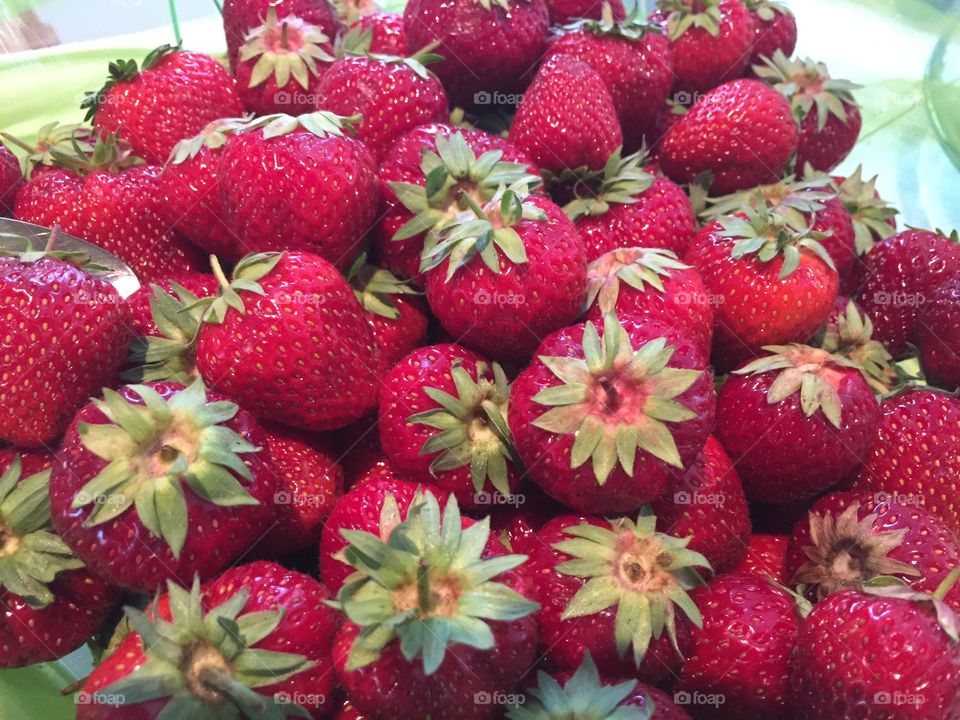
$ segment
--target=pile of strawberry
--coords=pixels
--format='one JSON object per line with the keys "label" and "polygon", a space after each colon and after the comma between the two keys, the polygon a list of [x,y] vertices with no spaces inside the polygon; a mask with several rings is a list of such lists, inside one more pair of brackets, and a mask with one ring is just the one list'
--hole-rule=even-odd
{"label": "pile of strawberry", "polygon": [[[223,10],[231,71],[212,58],[172,47],[110,65],[107,84],[86,98],[89,126],[41,128],[36,146],[3,136],[26,153],[24,168],[0,145],[0,205],[15,218],[54,228],[46,249],[6,237],[0,265],[0,561],[0,667],[16,667],[61,657],[90,640],[99,664],[77,687],[79,720],[483,719],[960,719],[960,243],[938,231],[901,230],[870,179],[830,175],[855,145],[862,123],[851,83],[831,78],[822,64],[792,58],[798,28],[787,8],[769,0],[661,0],[650,19],[626,14],[619,0],[411,0],[402,16],[316,0],[227,0]],[[59,232],[78,236],[124,259],[143,286],[124,300],[82,253],[57,250]]]}

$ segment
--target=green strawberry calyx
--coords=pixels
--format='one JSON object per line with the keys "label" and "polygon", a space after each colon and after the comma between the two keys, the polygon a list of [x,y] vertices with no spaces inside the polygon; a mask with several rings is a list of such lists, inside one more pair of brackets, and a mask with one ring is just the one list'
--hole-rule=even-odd
{"label": "green strawberry calyx", "polygon": [[32,145],[6,132],[0,132],[0,137],[24,151],[25,155],[21,161],[21,166],[24,176],[29,180],[36,165],[54,166],[58,164],[57,158],[89,157],[93,153],[96,140],[91,129],[83,126],[74,124],[62,125],[57,122],[53,122],[41,127],[37,134],[36,142]]}
{"label": "green strawberry calyx", "polygon": [[878,577],[864,583],[861,589],[866,593],[874,596],[901,600],[930,606],[936,617],[938,624],[953,643],[960,643],[960,615],[943,600],[960,579],[960,568],[953,568],[932,594],[917,591],[904,584],[899,578],[887,576]]}
{"label": "green strawberry calyx", "polygon": [[505,498],[511,495],[508,480],[508,464],[518,465],[519,461],[506,420],[506,413],[510,389],[506,375],[498,363],[477,363],[476,380],[458,360],[450,372],[456,389],[455,395],[433,387],[424,387],[423,391],[439,407],[412,415],[406,419],[408,423],[425,425],[439,431],[427,440],[419,451],[421,455],[437,454],[431,463],[430,470],[432,475],[470,465],[472,485],[478,493],[483,491],[487,479]]}
{"label": "green strawberry calyx", "polygon": [[155,611],[149,614],[131,607],[124,608],[131,629],[140,636],[146,661],[129,674],[104,688],[102,692],[118,698],[123,706],[168,699],[159,717],[182,718],[245,718],[249,720],[284,720],[291,716],[310,718],[310,713],[302,707],[271,695],[261,694],[256,690],[282,682],[314,667],[315,663],[301,655],[254,648],[276,631],[285,616],[282,609],[243,613],[252,591],[245,587],[215,607],[207,609],[198,579],[189,591],[168,580],[171,620],[163,620]]}
{"label": "green strawberry calyx", "polygon": [[836,266],[820,241],[833,233],[814,232],[810,227],[792,225],[789,216],[772,211],[764,205],[759,207],[746,207],[736,215],[719,217],[717,221],[720,227],[717,236],[733,241],[731,255],[735,260],[751,256],[761,263],[767,263],[782,257],[782,263],[778,277],[783,281],[796,271],[804,253],[814,256],[836,273]]}
{"label": "green strawberry calyx", "polygon": [[894,531],[877,531],[878,514],[873,512],[858,520],[860,504],[856,502],[849,504],[838,517],[828,512],[821,514],[814,511],[809,512],[809,525],[812,544],[802,548],[808,560],[796,573],[791,584],[802,584],[813,590],[818,601],[839,590],[857,588],[864,582],[879,576],[899,576],[918,577],[923,574],[913,565],[889,557],[889,553],[901,546],[907,533],[906,528]]}
{"label": "green strawberry calyx", "polygon": [[[94,274],[109,270],[104,266],[94,263],[88,254],[82,251],[57,250],[56,246],[61,230],[59,225],[55,224],[51,229],[44,248],[40,250],[34,250],[32,239],[15,233],[0,232],[0,241],[3,245],[0,249],[0,258],[4,257],[15,258],[22,263],[31,264],[47,258],[64,262]],[[18,246],[11,250],[10,245]]]}
{"label": "green strawberry calyx", "polygon": [[239,62],[248,62],[256,58],[248,86],[257,87],[273,77],[277,88],[283,88],[293,79],[305,90],[309,89],[311,78],[316,78],[321,74],[317,63],[331,63],[336,59],[324,48],[330,46],[330,41],[321,28],[306,22],[296,15],[288,15],[279,21],[275,7],[270,7],[262,24],[250,30],[239,50]]}
{"label": "green strawberry calyx", "polygon": [[201,323],[222,324],[231,310],[243,314],[247,311],[241,293],[252,293],[262,297],[267,293],[258,282],[272,272],[283,256],[283,252],[266,252],[247,255],[234,266],[232,279],[227,279],[216,256],[210,255],[211,268],[220,285],[220,291],[216,297],[202,298],[188,308],[202,308]]}
{"label": "green strawberry calyx", "polygon": [[648,287],[665,294],[663,279],[671,277],[671,271],[691,269],[689,265],[682,263],[672,251],[658,248],[620,248],[604,254],[589,264],[587,272],[587,294],[585,307],[590,308],[596,301],[602,313],[607,314],[615,311],[622,283],[640,292],[645,292]]}
{"label": "green strawberry calyx", "polygon": [[630,338],[614,314],[606,314],[602,339],[592,321],[585,324],[582,345],[583,357],[538,357],[562,383],[541,391],[533,397],[533,401],[549,408],[532,424],[550,433],[576,435],[570,455],[571,468],[578,468],[590,460],[598,485],[603,485],[618,462],[626,474],[632,477],[638,449],[673,467],[682,468],[681,459],[668,423],[680,423],[694,418],[695,414],[675,399],[697,381],[702,371],[668,367],[675,349],[663,338],[656,339],[635,350],[631,347]]}
{"label": "green strawberry calyx", "polygon": [[667,16],[666,27],[670,40],[676,40],[690,30],[699,29],[714,37],[719,36],[722,19],[721,0],[699,0],[695,3],[684,0],[657,0],[657,7]]}
{"label": "green strawberry calyx", "polygon": [[836,356],[847,358],[856,365],[875,393],[882,394],[890,392],[900,380],[891,355],[882,342],[873,339],[873,325],[869,316],[862,314],[854,301],[849,301],[843,313],[839,314],[835,323],[828,323],[819,345],[823,350]]}
{"label": "green strawberry calyx", "polygon": [[105,388],[103,398],[92,401],[107,418],[107,423],[80,423],[77,430],[86,449],[109,463],[84,485],[73,499],[72,508],[92,507],[83,526],[92,527],[111,521],[132,508],[151,535],[165,540],[175,558],[179,558],[190,526],[184,484],[202,501],[224,507],[260,504],[241,483],[252,481],[252,474],[243,456],[260,450],[225,425],[238,413],[238,405],[227,401],[209,401],[202,380],[197,381],[166,399],[147,385],[128,385],[144,404],[130,403],[115,391]]}
{"label": "green strawberry calyx", "polygon": [[247,130],[258,125],[259,121],[254,119],[252,115],[241,118],[223,118],[212,121],[196,136],[182,140],[173,147],[168,163],[181,164],[187,160],[196,157],[203,148],[214,150],[224,147],[230,136]]}
{"label": "green strawberry calyx", "polygon": [[[489,517],[464,528],[456,499],[451,496],[442,512],[434,494],[425,491],[422,501],[410,507],[404,520],[393,527],[387,538],[362,531],[341,530],[349,545],[343,554],[347,562],[357,570],[340,590],[336,604],[361,630],[350,650],[347,662],[348,671],[372,665],[391,642],[398,641],[401,654],[410,663],[420,657],[424,674],[430,676],[442,665],[449,645],[460,644],[482,650],[493,650],[495,640],[488,621],[510,622],[531,615],[539,606],[495,578],[522,565],[528,559],[523,555],[499,555],[484,560],[482,556],[490,534]],[[398,514],[394,497],[388,495],[389,503],[384,503],[383,516],[394,519]]]}
{"label": "green strawberry calyx", "polygon": [[118,59],[108,64],[108,76],[103,86],[98,90],[85,92],[85,97],[81,104],[81,109],[86,110],[85,121],[91,121],[105,100],[108,94],[115,86],[133,81],[139,74],[150,70],[166,57],[180,51],[180,46],[166,44],[156,48],[147,54],[139,65],[135,59]]}
{"label": "green strawberry calyx", "polygon": [[46,470],[22,479],[22,464],[19,454],[0,478],[0,587],[20,597],[30,606],[37,609],[46,607],[55,601],[54,595],[49,586],[60,572],[84,567],[83,562],[76,558],[64,541],[50,530],[49,481],[51,470]]}
{"label": "green strawberry calyx", "polygon": [[792,15],[792,13],[786,4],[773,0],[743,0],[747,9],[756,14],[762,20],[766,22],[774,21],[776,14],[787,15]]}
{"label": "green strawberry calyx", "polygon": [[573,675],[561,686],[558,681],[542,670],[537,673],[537,685],[529,689],[524,703],[508,705],[506,716],[508,720],[564,720],[571,717],[580,720],[649,720],[654,710],[653,704],[648,697],[644,707],[623,704],[634,692],[638,684],[638,680],[628,680],[614,684],[603,683],[590,653],[586,651],[581,664]]}
{"label": "green strawberry calyx", "polygon": [[761,63],[752,67],[758,77],[770,84],[790,101],[797,121],[802,122],[814,109],[817,114],[817,129],[822,132],[831,114],[846,125],[848,121],[848,107],[858,107],[852,91],[863,87],[849,81],[830,78],[826,65],[809,60],[789,59],[779,48],[771,58],[763,57]]}
{"label": "green strawberry calyx", "polygon": [[262,129],[263,137],[266,140],[303,130],[321,138],[336,137],[342,138],[346,137],[346,132],[352,134],[356,125],[361,121],[361,115],[341,116],[331,112],[322,110],[295,116],[283,114],[266,115],[253,120],[247,129],[254,130]]}
{"label": "green strawberry calyx", "polygon": [[421,78],[428,79],[432,75],[426,66],[444,61],[444,57],[434,52],[441,45],[441,41],[434,41],[413,54],[406,56],[370,52],[373,36],[372,29],[357,26],[344,36],[338,46],[338,56],[365,57],[374,62],[406,66]]}
{"label": "green strawberry calyx", "polygon": [[473,1],[487,11],[491,11],[495,6],[500,8],[506,12],[510,12],[510,0],[475,0]]}
{"label": "green strawberry calyx", "polygon": [[400,317],[400,311],[393,298],[404,295],[418,295],[422,294],[405,282],[399,279],[389,270],[372,265],[367,262],[367,252],[360,254],[348,270],[347,277],[361,306],[369,312],[384,318],[395,320]]}
{"label": "green strawberry calyx", "polygon": [[624,20],[616,21],[610,3],[605,1],[601,7],[601,19],[580,18],[558,29],[562,32],[569,32],[586,31],[596,35],[617,37],[632,41],[637,41],[642,39],[650,32],[662,34],[664,30],[659,26],[650,22],[639,13],[639,9],[635,8]]}
{"label": "green strawberry calyx", "polygon": [[840,182],[838,190],[840,198],[853,220],[857,255],[862,256],[869,252],[877,241],[887,239],[897,233],[896,228],[890,223],[900,212],[880,198],[876,190],[877,176],[865,181],[862,177],[862,166],[858,166],[854,172]]}
{"label": "green strawberry calyx", "polygon": [[711,566],[703,555],[687,548],[691,538],[677,538],[656,531],[656,517],[642,511],[635,523],[630,517],[611,520],[608,528],[587,523],[563,529],[570,538],[555,544],[553,548],[570,556],[570,560],[557,565],[556,570],[563,574],[588,580],[570,600],[562,615],[563,620],[588,616],[616,606],[615,641],[621,657],[632,649],[634,663],[639,667],[652,639],[659,639],[666,632],[676,652],[680,654],[676,638],[676,622],[678,608],[697,628],[702,626],[701,614],[686,591],[704,583],[696,567],[711,571]]}
{"label": "green strawberry calyx", "polygon": [[824,350],[800,344],[793,344],[785,346],[767,346],[763,348],[772,355],[756,359],[733,373],[739,375],[755,375],[771,372],[779,373],[767,392],[767,404],[777,404],[799,392],[801,409],[806,417],[810,419],[819,409],[834,427],[840,428],[842,424],[842,404],[838,389],[844,374],[837,368],[859,368],[854,362],[844,357],[831,354]]}
{"label": "green strawberry calyx", "polygon": [[706,220],[710,220],[763,206],[770,211],[784,216],[792,227],[801,227],[810,222],[814,215],[826,208],[826,203],[837,198],[837,193],[830,178],[826,176],[800,179],[790,176],[776,183],[747,190],[716,198],[708,198],[707,203],[711,206],[699,214]]}
{"label": "green strawberry calyx", "polygon": [[560,180],[575,180],[574,191],[578,196],[564,206],[563,210],[573,222],[583,217],[603,215],[609,211],[611,204],[634,204],[639,202],[639,196],[651,187],[655,178],[643,168],[647,158],[643,150],[623,158],[621,147],[611,154],[606,163],[602,173],[584,173],[577,170],[569,177],[564,177],[567,173],[561,174]]}

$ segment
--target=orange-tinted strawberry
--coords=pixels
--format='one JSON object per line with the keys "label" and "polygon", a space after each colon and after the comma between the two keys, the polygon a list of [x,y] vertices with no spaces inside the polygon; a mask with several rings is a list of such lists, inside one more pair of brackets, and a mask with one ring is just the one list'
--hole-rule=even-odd
{"label": "orange-tinted strawberry", "polygon": [[0,143],[0,216],[8,216],[12,215],[18,193],[24,184],[24,180],[18,159],[4,144]]}
{"label": "orange-tinted strawberry", "polygon": [[743,0],[755,23],[755,36],[748,68],[761,63],[764,57],[772,57],[779,50],[787,57],[792,56],[796,46],[798,32],[796,18],[785,3],[774,0]]}
{"label": "orange-tinted strawberry", "polygon": [[742,561],[733,571],[737,573],[751,573],[765,579],[769,577],[782,584],[786,584],[789,580],[786,569],[786,556],[788,544],[788,537],[784,535],[760,534],[752,534],[749,539],[747,551]]}
{"label": "orange-tinted strawberry", "polygon": [[371,36],[369,52],[387,55],[406,56],[410,54],[404,31],[404,21],[402,15],[388,12],[371,12],[362,15],[351,24],[349,30],[353,31],[357,30],[363,33],[370,32]]}

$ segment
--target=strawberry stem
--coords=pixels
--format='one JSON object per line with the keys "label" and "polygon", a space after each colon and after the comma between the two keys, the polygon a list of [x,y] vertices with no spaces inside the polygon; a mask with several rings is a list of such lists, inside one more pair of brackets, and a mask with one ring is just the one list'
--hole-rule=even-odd
{"label": "strawberry stem", "polygon": [[44,249],[45,254],[53,251],[59,238],[59,235],[61,231],[60,225],[55,223],[52,227],[51,231]]}
{"label": "strawberry stem", "polygon": [[486,219],[486,216],[480,206],[469,193],[464,190],[461,190],[461,199],[467,206],[470,209],[474,212],[479,219]]}
{"label": "strawberry stem", "polygon": [[175,0],[168,0],[168,4],[175,40],[176,44],[178,47],[182,44],[182,40]]}
{"label": "strawberry stem", "polygon": [[227,289],[230,284],[223,271],[218,259],[215,255],[211,255],[209,259],[213,273],[219,284],[222,289]]}
{"label": "strawberry stem", "polygon": [[429,578],[429,565],[426,559],[422,558],[419,563],[417,579],[417,585],[418,605],[421,615],[425,616],[429,614],[432,608]]}
{"label": "strawberry stem", "polygon": [[0,137],[16,146],[26,152],[32,154],[36,152],[37,148],[29,145],[24,141],[6,132],[0,131]]}
{"label": "strawberry stem", "polygon": [[933,597],[939,600],[943,600],[945,597],[954,586],[960,577],[960,568],[954,568],[944,579],[933,593]]}
{"label": "strawberry stem", "polygon": [[218,0],[213,0],[213,4],[214,4],[219,14],[222,16],[223,12],[222,3]]}
{"label": "strawberry stem", "polygon": [[285,20],[281,25],[281,32],[280,45],[283,50],[289,50],[288,31],[288,24]]}

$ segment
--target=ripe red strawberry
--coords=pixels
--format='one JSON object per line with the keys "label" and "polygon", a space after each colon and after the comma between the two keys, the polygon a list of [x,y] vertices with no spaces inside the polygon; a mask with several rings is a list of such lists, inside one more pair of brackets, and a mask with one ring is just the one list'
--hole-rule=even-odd
{"label": "ripe red strawberry", "polygon": [[863,375],[848,361],[807,345],[768,346],[771,354],[734,370],[717,396],[717,436],[736,466],[748,498],[762,502],[783,503],[811,497],[843,480],[865,460],[876,441],[880,419],[880,408]]}
{"label": "ripe red strawberry", "polygon": [[839,164],[851,151],[860,133],[862,118],[852,91],[860,87],[848,81],[832,79],[825,65],[808,60],[791,60],[782,52],[776,52],[753,69],[757,75],[782,92],[790,100],[796,119],[801,127],[797,150],[796,167],[803,170],[808,164],[815,170],[828,172]]}
{"label": "ripe red strawberry", "polygon": [[218,718],[239,712],[248,717],[305,717],[317,720],[329,716],[336,706],[334,679],[329,667],[332,643],[337,624],[336,614],[326,603],[330,596],[324,586],[308,576],[269,562],[255,562],[235,567],[202,587],[196,581],[191,591],[169,582],[168,593],[147,613],[131,608],[126,610],[132,631],[87,679],[82,690],[88,702],[78,705],[78,720],[152,720],[176,710],[188,716]]}
{"label": "ripe red strawberry", "polygon": [[510,94],[519,91],[529,79],[528,74],[540,59],[548,36],[549,16],[545,0],[413,0],[406,4],[404,12],[404,30],[410,49],[422,48],[440,40],[436,52],[445,59],[433,69],[443,82],[452,105],[465,107],[489,103],[493,92]]}
{"label": "ripe red strawberry", "polygon": [[726,371],[759,352],[763,346],[806,341],[821,327],[830,314],[837,295],[839,281],[830,257],[819,243],[822,234],[791,228],[788,218],[762,207],[732,216],[726,216],[709,224],[696,236],[684,258],[685,262],[696,268],[715,301],[714,363],[720,371]]}
{"label": "ripe red strawberry", "polygon": [[919,308],[931,298],[935,289],[945,281],[957,274],[957,266],[960,261],[960,243],[936,233],[918,230],[907,230],[876,244],[866,257],[866,280],[858,300],[860,305],[873,322],[875,337],[884,343],[896,358],[906,353],[908,343],[914,336]]}
{"label": "ripe red strawberry", "polygon": [[295,115],[316,110],[319,106],[318,89],[321,77],[333,60],[331,40],[319,26],[312,25],[296,15],[278,16],[276,8],[270,6],[263,22],[248,32],[240,49],[235,68],[238,93],[246,110],[261,115],[284,113]]}
{"label": "ripe red strawberry", "polygon": [[954,532],[960,535],[960,505],[957,479],[960,475],[960,458],[957,429],[960,418],[960,401],[931,389],[909,389],[885,400],[881,404],[882,417],[877,441],[861,472],[851,484],[850,489],[897,495],[913,496],[927,510],[943,518]]}
{"label": "ripe red strawberry", "polygon": [[907,588],[870,588],[868,595],[853,590],[836,593],[814,607],[799,632],[795,653],[791,661],[791,702],[812,717],[824,720],[844,720],[855,717],[865,720],[906,720],[910,718],[951,718],[960,716],[960,645],[957,641],[960,619],[946,606]]}
{"label": "ripe red strawberry", "polygon": [[334,716],[334,720],[364,720],[364,716],[357,711],[349,701],[346,701],[338,713]]}
{"label": "ripe red strawberry", "polygon": [[720,85],[702,97],[673,125],[660,145],[659,162],[666,176],[679,183],[690,183],[703,173],[711,172],[711,189],[714,194],[721,195],[779,180],[787,163],[797,149],[798,129],[791,113],[790,103],[781,94],[757,80],[743,79]]}
{"label": "ripe red strawberry", "polygon": [[377,411],[375,410],[363,418],[343,428],[331,432],[328,436],[331,442],[338,450],[338,461],[343,469],[345,488],[349,490],[364,480],[369,479],[369,475],[378,473],[386,470],[388,463],[380,444],[377,422]]}
{"label": "ripe red strawberry", "polygon": [[400,56],[407,56],[411,53],[406,40],[404,29],[404,21],[402,15],[389,12],[371,12],[362,15],[350,25],[349,30],[364,33],[369,32],[371,36],[370,40],[369,51],[373,53]]}
{"label": "ripe red strawberry", "polygon": [[[550,16],[551,25],[556,26],[577,21],[586,18],[600,20],[602,16],[604,3],[599,4],[591,0],[546,0]],[[626,12],[622,0],[612,0],[604,4],[609,5],[613,20],[620,22],[626,18]]]}
{"label": "ripe red strawberry", "polygon": [[[380,177],[384,185],[381,218],[375,237],[375,246],[379,261],[399,277],[416,280],[419,285],[423,284],[420,263],[425,242],[469,207],[462,199],[464,191],[478,202],[484,203],[492,199],[500,186],[536,188],[542,182],[528,157],[502,138],[473,130],[462,130],[451,125],[431,124],[412,130],[397,141],[380,165]],[[427,177],[433,172],[439,173],[430,187],[430,195],[426,193]]]}
{"label": "ripe red strawberry", "polygon": [[25,183],[18,158],[4,144],[0,142],[0,216],[11,216],[16,202],[17,195]]}
{"label": "ripe red strawberry", "polygon": [[342,118],[322,111],[296,118],[281,115],[271,119],[262,129],[255,129],[232,138],[225,149],[219,175],[222,201],[226,219],[235,234],[235,249],[241,256],[249,251],[303,250],[317,254],[343,269],[348,268],[357,254],[364,235],[375,223],[379,196],[375,162],[365,146],[357,140],[344,136]]}
{"label": "ripe red strawberry", "polygon": [[750,12],[755,24],[755,37],[748,67],[762,63],[763,59],[772,57],[779,50],[787,57],[792,56],[796,46],[798,33],[796,19],[786,4],[775,0],[742,0],[744,4]]}
{"label": "ripe red strawberry", "polygon": [[788,544],[788,537],[784,535],[760,534],[752,534],[749,539],[747,551],[742,561],[732,572],[739,573],[751,573],[765,579],[769,577],[780,584],[786,584],[790,579],[786,570],[786,556]]}
{"label": "ripe red strawberry", "polygon": [[586,246],[588,261],[593,261],[605,253],[620,248],[640,247],[663,248],[682,255],[697,232],[697,224],[690,200],[684,190],[667,178],[654,176],[642,167],[647,160],[642,152],[622,158],[618,149],[608,160],[602,173],[592,177],[580,177],[573,187],[574,198],[563,207],[573,221]]}
{"label": "ripe red strawberry", "polygon": [[114,584],[142,592],[152,592],[168,578],[210,577],[242,554],[269,527],[276,481],[266,466],[270,459],[257,451],[266,444],[261,430],[249,413],[207,391],[199,381],[188,388],[170,382],[122,387],[119,392],[105,389],[103,397],[83,407],[72,422],[58,452],[50,484],[50,502],[54,528],[91,570]]}
{"label": "ripe red strawberry", "polygon": [[752,15],[740,0],[657,0],[657,9],[651,16],[651,20],[664,28],[669,37],[675,77],[675,88],[693,93],[705,92],[742,74],[747,65],[755,40],[756,27]]}
{"label": "ripe red strawberry", "polygon": [[692,643],[675,687],[675,700],[689,699],[694,703],[685,707],[697,718],[780,718],[790,717],[789,669],[788,663],[796,643],[800,622],[794,599],[765,580],[750,574],[735,574],[716,578],[705,587],[697,588],[689,595],[702,614],[702,627],[691,629]]}
{"label": "ripe red strawberry", "polygon": [[342,533],[353,531],[372,533],[385,538],[401,520],[400,513],[406,514],[411,506],[422,501],[423,492],[429,489],[442,503],[446,502],[447,492],[430,485],[402,480],[388,463],[374,469],[358,480],[354,487],[337,501],[324,524],[319,547],[319,561],[320,577],[333,593],[338,593],[353,570],[344,559],[344,550],[350,544]]}
{"label": "ripe red strawberry", "polygon": [[509,394],[508,380],[500,366],[459,345],[435,345],[418,349],[401,360],[384,378],[379,400],[379,428],[381,444],[393,468],[410,480],[430,480],[457,497],[461,507],[473,509],[488,507],[516,493],[521,472],[505,417]]}
{"label": "ripe red strawberry", "polygon": [[960,313],[960,275],[948,280],[935,289],[920,311],[918,317],[916,334],[921,354],[921,361],[928,382],[948,390],[960,389]]}
{"label": "ripe red strawberry", "polygon": [[[338,595],[338,603],[348,618],[336,637],[333,656],[336,675],[354,706],[369,720],[399,717],[421,720],[438,717],[466,720],[500,717],[498,704],[477,702],[482,693],[498,697],[515,689],[536,658],[537,626],[530,579],[519,567],[527,557],[488,549],[489,520],[473,523],[462,521],[455,498],[451,498],[442,512],[435,496],[426,492],[422,502],[405,513],[403,521],[391,530],[389,541],[380,534],[354,531],[345,535],[351,543],[344,556],[358,571]],[[386,611],[373,613],[364,610],[372,603]]]}
{"label": "ripe red strawberry", "polygon": [[94,131],[101,136],[119,132],[132,146],[136,154],[155,164],[161,164],[167,160],[173,147],[181,140],[194,136],[209,123],[220,118],[241,116],[243,110],[234,80],[217,60],[205,54],[181,51],[176,47],[164,45],[150,52],[138,66],[136,60],[120,60],[110,63],[107,80],[101,89],[88,93],[82,105],[87,111],[86,120],[92,120]]}
{"label": "ripe red strawberry", "polygon": [[[153,305],[157,285],[166,293],[171,294],[177,292],[176,286],[188,291],[195,297],[199,298],[216,296],[220,286],[216,278],[212,274],[192,273],[176,273],[168,279],[160,280],[150,285],[144,285],[126,299],[130,309],[133,331],[142,336],[164,337],[164,333],[158,326]],[[163,323],[163,314],[159,318]]]}
{"label": "ripe red strawberry", "polygon": [[7,318],[3,341],[4,353],[0,358],[0,374],[4,378],[0,401],[0,440],[28,448],[41,448],[55,445],[78,408],[102,387],[113,383],[129,348],[131,315],[121,296],[109,283],[84,269],[86,258],[76,253],[34,252],[28,241],[22,253],[0,251],[0,305],[6,308]]}
{"label": "ripe red strawberry", "polygon": [[[856,588],[878,576],[898,576],[918,592],[934,592],[955,567],[960,567],[960,543],[943,520],[923,509],[920,498],[902,494],[891,495],[861,491],[830,493],[813,504],[808,515],[793,528],[786,558],[786,571],[793,584],[802,583],[810,592],[811,599],[819,600],[836,591]],[[954,586],[943,599],[955,609],[960,609],[960,587]]]}
{"label": "ripe red strawberry", "polygon": [[818,346],[830,353],[844,357],[856,364],[875,393],[882,395],[891,391],[901,381],[892,363],[892,357],[883,344],[873,338],[873,324],[869,317],[865,316],[855,302],[839,295],[836,303],[823,331]]}
{"label": "ripe red strawberry", "polygon": [[444,330],[463,344],[498,360],[526,360],[546,335],[575,321],[582,310],[586,279],[586,260],[583,245],[573,225],[559,207],[541,197],[527,196],[508,190],[496,195],[482,207],[464,192],[462,198],[472,207],[443,229],[424,249],[422,267],[426,272],[426,297],[432,311]]}
{"label": "ripe red strawberry", "polygon": [[708,561],[699,553],[686,548],[688,541],[655,531],[656,517],[641,515],[635,522],[627,517],[607,520],[564,514],[546,523],[537,534],[539,542],[530,544],[529,570],[535,582],[545,663],[550,667],[568,671],[578,668],[585,655],[591,655],[602,673],[609,676],[635,677],[656,684],[678,670],[689,648],[690,625],[700,624],[699,612],[686,593],[701,581],[695,567],[710,569]]}
{"label": "ripe red strawberry", "polygon": [[713,309],[705,287],[697,271],[681,262],[670,251],[644,248],[625,248],[604,254],[590,264],[587,273],[587,311],[584,319],[600,325],[605,314],[613,312],[619,317],[639,320],[648,318],[674,326],[689,339],[699,346],[704,355],[709,355],[713,328]]}
{"label": "ripe red strawberry", "polygon": [[693,462],[713,429],[715,396],[705,354],[670,326],[647,320],[618,320],[611,314],[606,317],[602,337],[592,322],[554,332],[542,342],[528,368],[521,373],[512,387],[508,421],[519,453],[532,479],[548,494],[576,511],[600,514],[630,512],[666,492],[671,467],[681,468]]}
{"label": "ripe red strawberry", "polygon": [[555,516],[567,512],[564,508],[533,486],[525,485],[521,493],[508,500],[504,499],[502,503],[490,511],[484,510],[479,513],[481,517],[489,513],[492,533],[503,546],[512,552],[527,553],[532,543],[539,543],[538,534],[543,525]]}
{"label": "ripe red strawberry", "polygon": [[715,574],[722,574],[731,570],[744,559],[751,530],[749,511],[741,482],[729,457],[718,441],[711,435],[694,462],[681,472],[674,473],[667,493],[651,504],[662,531],[674,536],[689,539],[688,549],[701,553],[708,561]]}
{"label": "ripe red strawberry", "polygon": [[0,566],[3,570],[0,586],[0,598],[5,612],[0,623],[0,667],[11,668],[55,659],[69,654],[94,634],[116,600],[116,593],[102,580],[90,574],[62,540],[50,530],[50,514],[48,500],[49,470],[20,472],[23,466],[19,455],[14,455],[11,462],[0,475]]}
{"label": "ripe red strawberry", "polygon": [[374,340],[385,368],[390,368],[406,355],[422,344],[426,336],[428,319],[424,302],[411,287],[398,279],[388,270],[367,264],[366,254],[362,253],[351,267],[348,278],[362,307],[366,318],[373,332]]}
{"label": "ripe red strawberry", "polygon": [[623,137],[612,97],[601,75],[588,64],[570,55],[559,54],[548,57],[540,67],[535,78],[523,96],[511,125],[509,139],[520,149],[528,154],[538,166],[559,176],[566,171],[576,171],[582,168],[600,171],[617,148],[623,146]]}
{"label": "ripe red strawberry", "polygon": [[329,262],[307,252],[249,255],[234,268],[232,285],[227,286],[225,277],[220,296],[212,305],[196,339],[196,362],[200,375],[218,391],[236,400],[245,408],[270,421],[313,431],[340,428],[362,417],[376,405],[377,388],[375,378],[381,367],[372,332],[347,281]]}
{"label": "ripe red strawberry", "polygon": [[563,28],[563,33],[551,43],[547,57],[560,54],[576,58],[590,65],[600,76],[609,91],[623,132],[625,144],[630,150],[639,148],[648,134],[653,130],[658,114],[666,101],[674,81],[671,53],[668,39],[660,30],[633,14],[628,18],[615,19],[610,4],[599,6],[607,9],[602,19],[596,5],[592,13],[597,19],[581,19]]}
{"label": "ripe red strawberry", "polygon": [[5,473],[19,457],[21,465],[21,475],[25,477],[40,473],[51,468],[54,460],[54,449],[45,449],[25,450],[21,448],[5,448],[0,450],[0,473]]}

